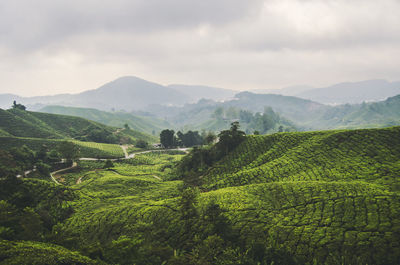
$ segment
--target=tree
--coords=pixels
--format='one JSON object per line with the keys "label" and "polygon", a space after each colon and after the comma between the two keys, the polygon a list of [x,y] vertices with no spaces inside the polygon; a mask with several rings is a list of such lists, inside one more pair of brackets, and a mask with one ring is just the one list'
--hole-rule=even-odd
{"label": "tree", "polygon": [[146,148],[148,147],[148,143],[146,141],[142,140],[137,140],[136,145],[136,147],[141,148]]}
{"label": "tree", "polygon": [[217,137],[213,132],[209,132],[204,136],[203,141],[206,143],[204,144],[210,145],[208,144],[213,144],[217,138]]}
{"label": "tree", "polygon": [[106,160],[106,161],[103,167],[104,169],[108,169],[114,167],[114,165],[111,160]]}
{"label": "tree", "polygon": [[64,158],[69,162],[71,162],[79,157],[79,150],[77,146],[73,143],[68,141],[62,141],[58,148],[63,158]]}
{"label": "tree", "polygon": [[13,156],[8,152],[0,149],[0,177],[4,178],[8,178],[15,179],[15,177],[17,174],[18,173],[17,164]]}
{"label": "tree", "polygon": [[26,107],[25,106],[21,104],[17,104],[15,100],[14,100],[12,108],[15,109],[19,109],[25,111],[26,109]]}
{"label": "tree", "polygon": [[180,146],[190,147],[198,145],[200,145],[203,143],[203,139],[199,133],[198,131],[189,131],[185,133],[178,131],[177,135],[178,137],[178,141]]}
{"label": "tree", "polygon": [[125,122],[124,127],[127,131],[128,130],[130,129],[129,125],[126,123]]}
{"label": "tree", "polygon": [[239,122],[235,122],[231,123],[231,128],[228,130],[221,131],[219,135],[218,134],[219,140],[218,144],[217,142],[217,147],[220,154],[220,155],[224,155],[231,151],[232,150],[245,139],[246,135],[243,131],[239,130],[240,124],[239,126]]}
{"label": "tree", "polygon": [[174,130],[164,129],[160,134],[160,141],[162,145],[166,148],[168,148],[173,147],[175,143],[175,139],[174,134],[175,134]]}

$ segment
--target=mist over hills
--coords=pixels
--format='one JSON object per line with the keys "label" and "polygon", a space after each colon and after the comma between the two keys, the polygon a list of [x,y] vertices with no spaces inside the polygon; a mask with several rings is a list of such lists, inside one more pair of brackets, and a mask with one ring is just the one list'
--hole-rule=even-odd
{"label": "mist over hills", "polygon": [[29,97],[23,97],[11,94],[4,94],[0,95],[0,108],[6,109],[10,107],[14,99],[27,106],[32,110],[38,110],[47,105],[55,105],[90,108],[94,108],[107,111],[114,110],[118,111],[123,110],[128,111],[141,110],[151,105],[181,106],[186,103],[196,102],[201,98],[209,98],[215,100],[220,100],[232,97],[236,93],[232,90],[201,86],[195,86],[177,85],[165,86],[132,76],[126,76],[107,83],[96,89],[90,90],[77,94],[63,94],[51,96]]}
{"label": "mist over hills", "polygon": [[294,96],[314,101],[325,104],[337,105],[342,104],[356,104],[364,102],[381,101],[394,96],[400,94],[400,82],[389,82],[385,80],[377,79],[375,80],[369,80],[357,82],[345,82],[336,84],[326,87],[316,88],[309,86],[293,86],[280,89],[260,90],[254,90],[255,93],[264,93],[277,94],[289,96]]}
{"label": "mist over hills", "polygon": [[237,92],[238,94],[238,91],[236,91],[228,89],[212,87],[208,86],[192,85],[173,84],[168,86],[169,87],[174,89],[186,95],[191,99],[190,103],[194,103],[200,100],[201,99],[211,99],[217,101],[222,101],[230,99],[232,99]]}
{"label": "mist over hills", "polygon": [[[165,86],[136,77],[132,76],[125,76],[105,84],[97,89],[88,90],[78,94],[62,94],[47,96],[26,97],[10,94],[0,94],[0,108],[6,109],[9,108],[14,100],[25,105],[31,110],[38,110],[48,105],[54,105],[89,108],[93,108],[105,111],[135,111],[146,110],[151,106],[157,105],[168,106],[182,106],[186,104],[198,102],[201,99],[210,99],[214,101],[227,101],[232,100],[239,91],[208,86],[176,84]],[[271,94],[289,96],[293,96],[324,104],[336,105],[349,103],[354,104],[365,102],[380,101],[393,96],[400,94],[400,82],[390,82],[383,80],[366,80],[368,81],[342,83],[322,88],[315,88],[304,85],[271,90],[261,89],[252,91],[253,93],[262,94]]]}

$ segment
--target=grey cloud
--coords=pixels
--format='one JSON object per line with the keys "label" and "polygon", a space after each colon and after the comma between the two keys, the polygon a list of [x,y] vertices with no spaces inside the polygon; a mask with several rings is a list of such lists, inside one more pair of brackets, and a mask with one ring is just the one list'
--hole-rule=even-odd
{"label": "grey cloud", "polygon": [[76,92],[86,89],[92,89],[121,75],[136,75],[159,83],[195,83],[233,88],[274,88],[288,85],[305,84],[320,86],[338,82],[375,78],[400,79],[400,62],[396,61],[400,53],[400,0],[225,0],[112,0],[105,1],[91,0],[12,0],[0,2],[0,89],[0,93],[22,91],[28,93],[34,87],[34,93],[46,94],[46,90],[54,92]]}
{"label": "grey cloud", "polygon": [[27,0],[15,0],[11,1],[4,1],[0,6],[0,39],[3,44],[7,43],[10,47],[19,48],[37,48],[49,42],[59,41],[71,36],[82,34],[89,34],[99,32],[117,33],[121,32],[133,34],[146,34],[156,31],[185,29],[195,27],[201,24],[221,25],[237,19],[250,13],[258,11],[262,1],[258,0],[251,1],[235,0],[190,0],[186,1],[178,0],[147,0],[143,1],[137,0],[116,0],[110,1],[78,0],[64,1],[42,0],[31,1]]}

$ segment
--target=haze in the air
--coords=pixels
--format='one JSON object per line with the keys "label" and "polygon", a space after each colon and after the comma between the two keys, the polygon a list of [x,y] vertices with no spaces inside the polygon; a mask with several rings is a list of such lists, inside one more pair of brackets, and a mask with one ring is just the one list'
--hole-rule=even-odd
{"label": "haze in the air", "polygon": [[279,88],[296,85],[308,85],[314,87],[328,86],[339,82],[384,79],[391,81],[400,81],[400,12],[400,0],[326,0],[255,0],[251,1],[233,0],[209,0],[197,1],[175,0],[115,0],[111,1],[73,0],[66,1],[36,0],[0,1],[0,93],[10,93],[27,96],[80,92],[98,87],[121,76],[133,75],[161,84],[195,84],[228,88],[238,90]]}

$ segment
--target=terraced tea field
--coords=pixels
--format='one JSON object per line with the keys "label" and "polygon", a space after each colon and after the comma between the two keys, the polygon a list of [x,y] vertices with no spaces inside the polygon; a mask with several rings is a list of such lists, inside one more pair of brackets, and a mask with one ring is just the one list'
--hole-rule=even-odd
{"label": "terraced tea field", "polygon": [[[252,251],[255,243],[260,242],[273,249],[277,249],[294,256],[303,264],[400,264],[400,127],[383,129],[294,133],[280,133],[268,136],[250,136],[233,151],[212,166],[200,179],[202,183],[198,199],[189,208],[193,206],[198,215],[198,223],[192,222],[193,229],[199,229],[201,222],[207,222],[203,214],[211,203],[217,204],[241,246]],[[53,228],[61,245],[66,246],[74,241],[82,250],[90,246],[96,249],[108,249],[117,242],[131,242],[133,250],[144,244],[150,245],[156,240],[164,244],[152,246],[160,251],[164,249],[169,255],[194,256],[196,252],[179,252],[181,237],[185,224],[180,218],[182,181],[177,180],[174,169],[183,156],[156,152],[136,156],[132,159],[117,163],[108,170],[102,168],[104,162],[80,161],[80,171],[64,174],[65,184],[75,191],[77,198],[72,203],[74,212],[69,219]],[[166,261],[161,259],[153,264],[161,264]],[[194,240],[202,240],[194,236]]]}
{"label": "terraced tea field", "polygon": [[[67,140],[76,144],[79,148],[79,157],[102,158],[120,158],[124,157],[124,153],[119,145],[111,144],[107,144],[91,142],[85,142],[73,140]],[[12,137],[0,137],[0,149],[8,150],[14,147],[20,147],[24,145],[28,147],[33,150],[39,150],[44,145],[50,150],[57,150],[60,143],[66,140],[58,139],[50,139],[34,138]]]}

